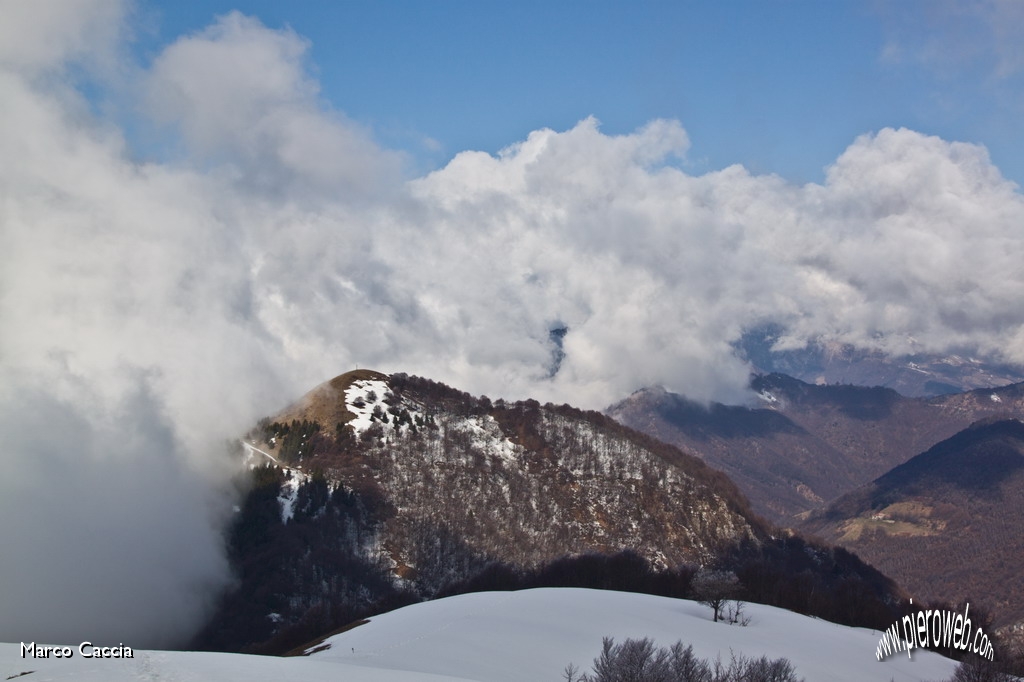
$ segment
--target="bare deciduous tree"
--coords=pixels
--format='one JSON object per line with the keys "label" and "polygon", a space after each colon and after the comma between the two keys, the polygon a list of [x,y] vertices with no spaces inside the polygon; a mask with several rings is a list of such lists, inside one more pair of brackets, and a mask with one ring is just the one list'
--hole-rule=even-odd
{"label": "bare deciduous tree", "polygon": [[691,589],[696,600],[712,609],[715,623],[719,621],[725,606],[729,601],[734,600],[740,595],[740,584],[735,574],[729,571],[706,569],[701,569],[694,578]]}

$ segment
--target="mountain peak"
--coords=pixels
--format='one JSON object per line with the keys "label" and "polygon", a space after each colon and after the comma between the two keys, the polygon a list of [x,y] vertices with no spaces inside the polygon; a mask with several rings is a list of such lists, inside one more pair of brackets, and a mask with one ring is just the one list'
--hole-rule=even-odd
{"label": "mountain peak", "polygon": [[275,416],[271,417],[271,421],[286,423],[294,421],[304,421],[315,422],[332,429],[341,424],[346,424],[356,417],[347,404],[346,393],[357,381],[376,381],[387,382],[389,375],[369,369],[356,369],[339,375],[315,387]]}
{"label": "mountain peak", "polygon": [[[777,538],[726,476],[677,448],[627,428],[601,413],[527,400],[511,403],[471,395],[427,378],[359,370],[322,383],[276,417],[263,419],[247,436],[248,449],[263,453],[274,464],[251,469],[251,488],[230,531],[229,553],[242,579],[199,638],[207,647],[261,646],[266,651],[286,651],[320,633],[402,601],[417,600],[468,589],[505,589],[545,584],[684,591],[697,566],[720,565],[775,576],[754,580],[766,600],[801,594],[801,588],[779,586],[790,579],[771,565],[804,566],[823,590],[840,576],[862,584],[858,604],[869,593],[880,617],[870,622],[888,622],[897,586],[850,556],[811,546],[794,537]],[[845,610],[832,602],[821,613],[840,614]]]}

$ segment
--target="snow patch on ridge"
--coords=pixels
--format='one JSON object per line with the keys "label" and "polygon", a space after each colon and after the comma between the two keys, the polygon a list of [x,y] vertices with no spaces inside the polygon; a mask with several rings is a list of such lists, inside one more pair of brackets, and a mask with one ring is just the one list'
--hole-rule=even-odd
{"label": "snow patch on ridge", "polygon": [[490,415],[468,417],[454,422],[448,427],[455,431],[465,433],[471,437],[473,449],[484,452],[488,455],[497,457],[506,462],[515,462],[523,448],[515,444],[505,436],[496,420]]}
{"label": "snow patch on ridge", "polygon": [[345,399],[347,410],[356,416],[348,423],[358,435],[370,427],[373,422],[372,416],[374,408],[378,406],[383,410],[387,407],[382,401],[392,394],[385,380],[356,380],[345,391]]}

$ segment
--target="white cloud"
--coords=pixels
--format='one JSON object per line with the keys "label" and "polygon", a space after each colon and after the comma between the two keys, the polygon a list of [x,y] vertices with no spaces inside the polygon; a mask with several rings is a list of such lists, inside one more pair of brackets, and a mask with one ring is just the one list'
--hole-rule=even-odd
{"label": "white cloud", "polygon": [[24,2],[20,0],[0,0],[0,64],[6,68],[12,68],[31,73],[63,66],[68,59],[99,59],[104,61],[112,57],[118,38],[124,27],[122,19],[127,5],[126,0],[49,0],[45,3]]}
{"label": "white cloud", "polygon": [[[495,156],[467,150],[424,178],[401,180],[401,159],[321,101],[304,62],[308,46],[301,37],[235,13],[170,45],[142,75],[150,114],[181,133],[183,156],[167,162],[133,163],[131,147],[112,122],[93,120],[80,95],[64,81],[33,76],[81,54],[120,54],[110,35],[82,30],[109,8],[78,18],[77,5],[25,33],[77,35],[74,49],[36,54],[9,48],[0,73],[0,155],[19,163],[0,165],[0,231],[6,255],[0,274],[0,466],[0,513],[11,519],[33,509],[33,524],[1,532],[0,639],[87,638],[104,603],[103,632],[134,646],[178,637],[201,616],[209,591],[227,579],[218,549],[226,467],[221,442],[318,382],[356,365],[417,373],[495,397],[533,397],[600,407],[643,385],[662,383],[700,399],[741,397],[748,373],[729,345],[748,327],[773,319],[789,327],[789,345],[820,337],[897,351],[973,348],[1024,363],[1023,196],[992,165],[983,148],[889,128],[855,140],[829,171],[824,185],[795,186],[736,166],[694,177],[671,164],[689,148],[680,123],[658,120],[629,135],[605,136],[593,118],[562,132],[539,130]],[[568,326],[561,369],[551,378],[552,328]],[[91,543],[73,539],[82,519],[103,532]],[[61,629],[44,630],[59,607]],[[166,629],[149,617],[167,611]]]}
{"label": "white cloud", "polygon": [[203,32],[178,39],[154,61],[149,80],[149,107],[156,120],[178,125],[191,153],[226,164],[263,192],[278,190],[282,184],[291,191],[327,191],[361,197],[384,182],[395,182],[401,164],[400,155],[379,150],[363,132],[337,112],[328,111],[318,99],[318,84],[307,75],[304,62],[309,43],[288,29],[276,31],[264,27],[258,20],[233,12],[221,17]]}
{"label": "white cloud", "polygon": [[[845,324],[844,337],[864,345],[879,344],[895,351],[913,350],[906,342],[911,337],[927,349],[942,351],[960,345],[1001,353],[1019,363],[1024,356],[1024,350],[1011,341],[1022,320],[1011,303],[1024,292],[1016,263],[1024,253],[1016,227],[1024,215],[1024,203],[1015,185],[1002,178],[982,147],[945,141],[906,130],[885,130],[857,140],[829,171],[826,186],[820,190],[823,214],[818,217],[821,233],[833,237],[820,251],[832,280],[852,287],[857,314],[841,307],[832,311],[835,327]],[[885,340],[871,341],[875,334],[883,335]]]}
{"label": "white cloud", "polygon": [[[856,140],[829,171],[825,186],[793,187],[772,176],[752,176],[738,166],[695,178],[671,168],[649,167],[622,149],[651,143],[651,129],[618,138],[604,137],[589,119],[567,133],[540,132],[496,158],[469,152],[415,185],[426,204],[443,206],[444,237],[417,245],[417,255],[473,235],[479,271],[458,276],[452,281],[524,282],[492,316],[507,315],[511,306],[538,328],[554,318],[569,323],[565,369],[550,388],[534,388],[594,405],[641,384],[662,380],[700,397],[734,397],[745,376],[726,345],[745,327],[767,318],[783,321],[804,341],[819,335],[900,351],[973,346],[1020,361],[1024,356],[1011,340],[1023,319],[1012,303],[1021,292],[1021,279],[1014,269],[1022,252],[1016,226],[1024,215],[1020,194],[990,163],[983,147],[942,141],[905,130],[888,130]],[[488,285],[471,289],[480,299],[462,300],[464,309],[476,305],[484,316],[493,293]],[[458,260],[460,270],[475,267],[468,254]],[[464,289],[455,284],[447,298],[457,298]],[[534,296],[526,282],[542,283]]]}

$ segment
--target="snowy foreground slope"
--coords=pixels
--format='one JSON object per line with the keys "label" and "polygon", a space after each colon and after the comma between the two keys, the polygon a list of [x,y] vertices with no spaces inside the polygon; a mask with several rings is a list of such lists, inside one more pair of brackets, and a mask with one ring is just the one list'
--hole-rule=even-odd
{"label": "snowy foreground slope", "polygon": [[537,589],[524,591],[469,594],[410,606],[372,619],[369,623],[326,640],[330,647],[304,658],[277,658],[211,653],[137,651],[133,660],[58,659],[21,659],[19,644],[0,644],[0,680],[32,669],[33,673],[16,679],[26,682],[45,680],[79,680],[83,682],[118,682],[124,680],[242,680],[257,682],[352,680],[376,682],[463,680],[557,682],[565,665],[572,662],[586,671],[600,649],[602,636],[654,638],[661,646],[681,640],[692,645],[699,657],[728,659],[730,651],[749,656],[787,657],[808,682],[823,680],[880,681],[942,680],[950,678],[956,663],[932,653],[916,651],[910,661],[905,652],[878,663],[874,654],[881,632],[841,626],[763,605],[746,606],[752,622],[746,627],[711,622],[710,610],[693,602],[645,595],[578,589]]}
{"label": "snowy foreground slope", "polygon": [[461,676],[477,680],[558,680],[562,670],[569,661],[586,671],[600,649],[602,636],[614,636],[617,641],[648,636],[665,647],[679,640],[693,645],[695,653],[703,658],[729,657],[730,648],[738,654],[789,658],[808,682],[823,680],[897,680],[940,680],[949,678],[957,664],[936,654],[915,651],[912,661],[904,654],[879,663],[874,655],[881,632],[838,625],[775,608],[750,603],[745,610],[752,620],[747,627],[712,622],[710,609],[694,602],[647,595],[596,590],[543,588],[518,592],[475,593],[423,603],[374,618],[369,623],[329,639],[330,649],[312,655],[313,659]]}

